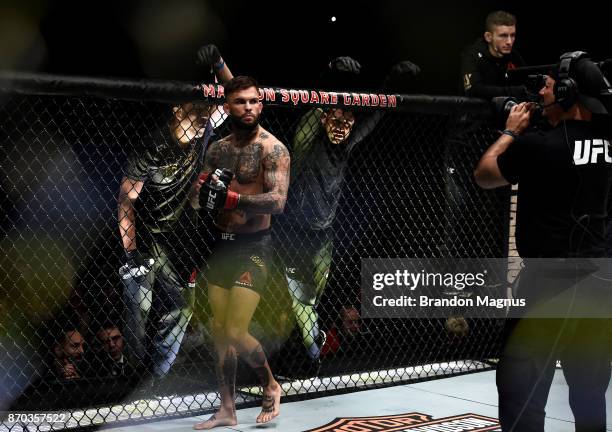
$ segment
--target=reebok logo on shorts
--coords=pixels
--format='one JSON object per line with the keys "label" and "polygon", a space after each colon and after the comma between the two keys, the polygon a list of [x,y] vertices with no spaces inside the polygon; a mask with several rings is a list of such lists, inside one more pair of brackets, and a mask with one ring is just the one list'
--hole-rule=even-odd
{"label": "reebok logo on shorts", "polygon": [[248,271],[243,273],[235,283],[239,286],[250,288],[252,288],[252,276],[250,271]]}

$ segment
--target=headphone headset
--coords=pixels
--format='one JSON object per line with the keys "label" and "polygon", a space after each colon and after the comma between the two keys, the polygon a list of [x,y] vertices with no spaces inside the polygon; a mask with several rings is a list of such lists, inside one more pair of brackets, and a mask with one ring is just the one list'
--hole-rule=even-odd
{"label": "headphone headset", "polygon": [[557,78],[554,85],[553,91],[555,98],[555,103],[559,104],[564,111],[566,111],[576,102],[578,93],[578,86],[575,80],[570,77],[571,68],[578,60],[591,57],[586,52],[580,51],[576,51],[572,52],[568,52],[562,55],[559,62]]}

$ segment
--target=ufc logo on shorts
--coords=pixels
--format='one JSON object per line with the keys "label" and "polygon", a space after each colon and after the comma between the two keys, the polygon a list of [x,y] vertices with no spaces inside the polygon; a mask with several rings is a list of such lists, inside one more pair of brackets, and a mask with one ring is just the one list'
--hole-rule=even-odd
{"label": "ufc logo on shorts", "polygon": [[609,140],[595,139],[593,140],[584,140],[584,142],[580,140],[575,141],[573,160],[575,165],[584,165],[588,163],[595,164],[597,163],[600,155],[602,154],[606,163],[612,163],[612,157],[609,150],[610,145]]}
{"label": "ufc logo on shorts", "polygon": [[215,206],[215,202],[217,194],[211,191],[212,192],[209,192],[207,200],[206,208],[210,210],[214,210]]}
{"label": "ufc logo on shorts", "polygon": [[221,233],[221,239],[224,240],[235,240],[235,234],[229,233]]}

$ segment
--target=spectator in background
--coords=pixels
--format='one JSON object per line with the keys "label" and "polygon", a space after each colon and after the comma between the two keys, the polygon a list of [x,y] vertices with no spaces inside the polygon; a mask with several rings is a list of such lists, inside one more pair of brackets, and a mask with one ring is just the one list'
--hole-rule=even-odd
{"label": "spectator in background", "polygon": [[75,328],[71,328],[63,331],[56,340],[52,348],[54,357],[52,371],[57,378],[69,380],[84,378],[80,367],[84,352],[84,339],[79,331]]}
{"label": "spectator in background", "polygon": [[321,350],[321,355],[324,356],[332,354],[346,354],[360,351],[359,347],[362,335],[361,326],[362,323],[360,313],[354,306],[343,306],[340,311],[339,317],[340,323],[328,330],[326,340]]}
{"label": "spectator in background", "polygon": [[96,334],[96,340],[99,346],[96,371],[98,376],[111,376],[115,377],[122,376],[127,378],[134,376],[135,369],[124,353],[124,339],[120,329],[115,323],[106,323],[99,328]]}

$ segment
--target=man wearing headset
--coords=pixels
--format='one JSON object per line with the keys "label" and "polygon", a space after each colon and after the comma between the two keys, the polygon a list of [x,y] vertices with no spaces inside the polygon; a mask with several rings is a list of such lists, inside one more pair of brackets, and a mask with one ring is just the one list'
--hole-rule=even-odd
{"label": "man wearing headset", "polygon": [[[550,130],[524,133],[531,121],[533,104],[521,103],[511,109],[504,132],[487,150],[477,165],[474,175],[479,186],[488,189],[519,183],[516,237],[519,254],[526,262],[517,296],[526,299],[528,316],[548,302],[572,292],[576,280],[594,280],[592,271],[572,268],[571,275],[559,273],[554,267],[568,262],[567,257],[592,258],[605,257],[606,218],[612,207],[609,195],[612,188],[612,153],[609,149],[610,135],[598,127],[597,117],[609,115],[600,95],[611,91],[598,66],[582,51],[562,55],[556,72],[547,77],[545,85],[539,92],[544,110],[543,114],[552,126]],[[507,338],[497,373],[500,421],[503,431],[544,431],[545,408],[557,358],[561,359],[565,377],[570,389],[570,405],[575,417],[577,431],[604,431],[606,427],[605,394],[610,378],[609,319],[567,318],[574,304],[572,300],[563,303],[567,308],[551,319],[529,319],[509,320]],[[594,302],[609,307],[612,289]],[[548,258],[535,261],[531,258]]]}
{"label": "man wearing headset", "polygon": [[526,87],[522,85],[512,85],[508,75],[508,71],[525,65],[523,59],[514,47],[516,35],[516,16],[504,11],[496,11],[489,14],[486,19],[484,35],[464,50],[461,57],[461,74],[463,82],[463,89],[466,96],[488,98],[499,96],[511,96],[519,98],[527,97]]}

